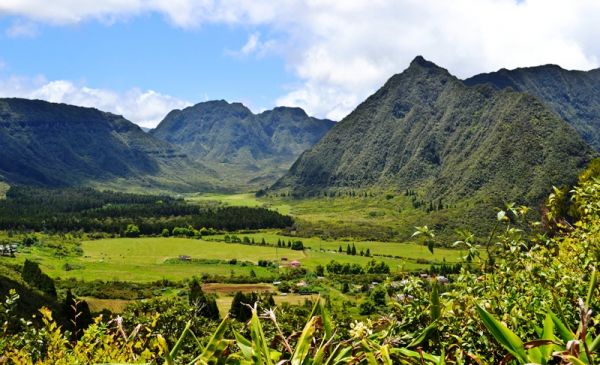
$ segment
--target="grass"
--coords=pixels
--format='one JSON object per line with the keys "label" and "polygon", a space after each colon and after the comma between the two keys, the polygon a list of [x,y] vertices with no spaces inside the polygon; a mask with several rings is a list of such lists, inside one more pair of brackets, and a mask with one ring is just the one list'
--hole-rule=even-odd
{"label": "grass", "polygon": [[256,198],[254,193],[227,194],[207,193],[199,194],[189,195],[185,197],[186,201],[201,203],[215,203],[224,205],[235,206],[260,207],[265,207],[277,211],[282,214],[287,215],[292,213],[290,205],[282,201],[275,202],[271,202]]}
{"label": "grass", "polygon": [[[52,277],[71,278],[88,281],[95,279],[145,282],[167,279],[177,281],[204,274],[227,276],[248,276],[253,270],[258,278],[267,278],[273,275],[277,269],[260,267],[255,265],[242,266],[241,262],[246,261],[255,264],[260,260],[269,260],[286,265],[293,260],[299,260],[304,268],[314,269],[318,265],[325,265],[333,260],[364,265],[372,259],[380,260],[386,262],[394,272],[424,269],[431,263],[458,263],[463,253],[457,250],[436,249],[432,255],[424,246],[415,243],[405,244],[389,242],[345,241],[330,241],[319,238],[301,239],[309,249],[298,251],[268,246],[234,244],[221,242],[183,238],[143,237],[145,238],[119,238],[85,241],[81,243],[82,255],[76,256],[68,248],[61,251],[66,253],[58,257],[57,242],[25,248],[14,258],[0,258],[0,262],[22,263],[26,258],[39,262],[43,270]],[[369,248],[372,255],[392,255],[396,258],[378,256],[374,257],[353,256],[337,252],[340,244],[345,251],[346,245],[354,243],[358,252]],[[272,231],[267,231],[245,235],[259,243],[263,238],[269,243],[276,243],[278,239],[291,239]],[[182,255],[191,256],[192,262],[182,261],[177,258]],[[235,258],[239,262],[235,265],[224,262]],[[222,236],[210,236],[211,240],[222,239]],[[424,259],[429,261],[419,263],[416,259]],[[66,248],[74,243],[64,243]],[[282,257],[287,258],[287,262],[280,261]]]}
{"label": "grass", "polygon": [[[439,263],[445,262],[450,263],[455,263],[460,262],[465,253],[461,250],[442,248],[436,248],[432,255],[425,246],[418,244],[416,239],[410,243],[387,242],[381,241],[341,240],[327,240],[317,237],[305,238],[284,236],[277,233],[277,231],[265,231],[260,233],[242,234],[237,235],[241,238],[245,236],[257,242],[261,242],[263,238],[267,243],[276,244],[278,240],[288,241],[301,240],[306,248],[310,246],[311,250],[307,252],[307,258],[302,261],[308,263],[317,262],[322,264],[324,259],[327,262],[332,259],[345,262],[359,262],[368,261],[368,258],[357,256],[351,256],[345,255],[346,245],[355,245],[357,252],[369,250],[372,255],[386,255],[398,256],[403,259],[409,261],[414,261],[418,259],[423,259]],[[222,240],[225,235],[209,236],[206,240]],[[341,254],[336,253],[341,245],[344,252]],[[409,265],[413,268],[421,268],[425,265]],[[399,260],[391,260],[393,264],[397,265]],[[383,258],[376,256],[375,259],[381,260]]]}
{"label": "grass", "polygon": [[256,207],[261,206],[264,204],[257,199],[254,194],[250,193],[230,194],[226,194],[206,193],[204,194],[198,194],[186,196],[185,200],[191,202],[217,202],[225,205],[236,206],[241,206]]}
{"label": "grass", "polygon": [[85,300],[88,304],[91,312],[96,313],[100,312],[105,309],[109,310],[113,313],[118,314],[122,313],[127,305],[133,303],[133,300],[113,299],[102,299],[91,297],[82,297],[78,299]]}
{"label": "grass", "polygon": [[[256,266],[231,265],[222,263],[188,262],[176,260],[181,255],[187,255],[194,259],[250,261],[256,263],[259,259],[276,260],[278,252],[272,247],[261,247],[236,244],[229,244],[182,238],[171,238],[154,237],[150,238],[118,238],[82,242],[83,256],[56,256],[56,249],[35,246],[24,250],[14,258],[0,258],[0,262],[21,264],[27,258],[40,262],[43,271],[48,273],[51,277],[72,278],[83,280],[115,280],[141,282],[146,282],[164,279],[181,280],[202,274],[248,276],[253,269],[258,278],[270,276],[269,269]],[[290,260],[304,257],[303,252],[293,251],[288,254]],[[66,270],[65,264],[69,264],[72,269]]]}
{"label": "grass", "polygon": [[296,199],[277,197],[265,197],[260,199],[268,208],[284,207],[296,220],[297,234],[304,236],[319,236],[337,239],[344,238],[360,238],[364,240],[372,240],[405,242],[410,240],[414,227],[426,224],[435,229],[439,242],[447,245],[455,240],[454,231],[458,229],[474,229],[476,233],[488,232],[472,222],[484,222],[493,221],[494,210],[482,212],[474,212],[471,205],[468,201],[439,210],[428,212],[423,208],[414,208],[410,197],[401,192],[375,192],[368,196],[354,196],[324,197]]}

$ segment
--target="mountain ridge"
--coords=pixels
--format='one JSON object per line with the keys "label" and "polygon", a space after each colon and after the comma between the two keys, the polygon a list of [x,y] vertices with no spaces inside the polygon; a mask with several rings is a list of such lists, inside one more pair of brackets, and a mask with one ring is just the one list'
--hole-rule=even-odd
{"label": "mountain ridge", "polygon": [[[531,203],[540,200],[552,185],[568,184],[576,179],[578,169],[583,167],[595,154],[560,117],[531,95],[507,90],[498,91],[490,85],[468,86],[444,69],[421,57],[416,57],[404,72],[394,75],[378,90],[341,121],[316,145],[302,154],[286,174],[269,190],[287,190],[299,196],[333,188],[420,189],[428,199],[443,199],[455,200],[476,195],[483,199],[490,195],[501,195],[497,199],[518,200]],[[541,156],[531,153],[537,149]]]}
{"label": "mountain ridge", "polygon": [[236,102],[230,103],[224,100],[214,100],[199,103],[181,110],[172,110],[158,126],[149,133],[158,138],[177,146],[194,160],[205,164],[223,175],[225,180],[234,181],[242,188],[260,187],[271,183],[284,173],[301,152],[315,143],[334,125],[333,121],[309,117],[302,108],[279,107],[256,114],[242,104]]}
{"label": "mountain ridge", "polygon": [[596,151],[600,151],[600,68],[587,71],[567,70],[557,65],[550,64],[538,66],[517,68],[512,70],[504,68],[494,72],[478,74],[463,81],[468,85],[487,84],[499,89],[511,88],[516,91],[526,92],[534,95],[556,112],[580,134],[584,140],[590,144]]}
{"label": "mountain ridge", "polygon": [[0,156],[0,173],[8,183],[53,186],[60,186],[108,184],[116,186],[128,181],[143,187],[166,187],[171,185],[174,189],[195,190],[212,189],[217,175],[201,164],[193,163],[178,149],[143,132],[141,128],[121,116],[91,108],[19,98],[2,98],[0,102],[0,142],[3,146]]}

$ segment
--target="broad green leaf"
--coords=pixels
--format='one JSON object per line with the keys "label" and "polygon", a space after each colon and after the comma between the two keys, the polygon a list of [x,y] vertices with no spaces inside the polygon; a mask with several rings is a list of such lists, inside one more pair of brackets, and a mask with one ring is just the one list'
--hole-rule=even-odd
{"label": "broad green leaf", "polygon": [[599,351],[600,353],[600,335],[598,335],[589,346],[590,351],[593,352]]}
{"label": "broad green leaf", "polygon": [[393,364],[392,360],[390,356],[389,350],[389,346],[387,345],[382,345],[380,349],[380,354],[382,363],[386,365],[391,365]]}
{"label": "broad green leaf", "polygon": [[418,352],[406,349],[407,348],[397,348],[389,350],[391,353],[414,359],[419,360],[419,364],[422,358],[426,360],[435,364],[436,364],[440,361],[440,357],[438,356],[432,355],[424,352],[421,354]]}
{"label": "broad green leaf", "polygon": [[432,286],[431,296],[430,294],[431,318],[432,322],[435,321],[440,318],[441,310],[439,294],[438,286],[437,282],[434,281],[434,282]]}
{"label": "broad green leaf", "polygon": [[190,330],[191,325],[191,321],[188,321],[183,331],[178,340],[172,349],[169,355],[171,359],[175,358],[183,342],[187,335]]}
{"label": "broad green leaf", "polygon": [[223,339],[226,328],[226,325],[228,318],[226,315],[225,317],[211,337],[203,352],[195,359],[190,363],[194,363],[198,362],[202,363],[206,363],[211,359],[219,357],[225,348],[229,345],[229,341],[226,341]]}
{"label": "broad green leaf", "polygon": [[597,272],[594,268],[589,285],[587,297],[585,302],[586,308],[590,308],[591,302],[597,283]]}
{"label": "broad green leaf", "polygon": [[298,340],[295,351],[291,359],[291,365],[302,365],[309,352],[311,347],[311,343],[316,329],[315,326],[318,317],[312,317],[305,326],[303,331]]}
{"label": "broad green leaf", "polygon": [[251,359],[252,357],[252,344],[251,342],[236,331],[235,330],[234,335],[236,339],[236,344],[240,349],[242,353],[246,359]]}
{"label": "broad green leaf", "polygon": [[[548,340],[552,341],[555,339],[554,332],[554,323],[550,315],[548,313],[544,320],[543,330],[542,335],[542,340]],[[545,345],[540,347],[540,350],[542,358],[542,363],[545,365],[552,355],[553,345]]]}
{"label": "broad green leaf", "polygon": [[422,331],[421,332],[407,347],[408,348],[413,348],[419,345],[425,340],[426,340],[430,333],[431,332],[437,328],[437,321],[436,321],[432,323]]}
{"label": "broad green leaf", "polygon": [[499,321],[477,304],[476,308],[484,324],[498,342],[512,355],[519,361],[523,363],[528,363],[527,356],[523,342],[515,334]]}
{"label": "broad green leaf", "polygon": [[574,339],[574,335],[564,324],[554,313],[550,311],[548,314],[551,318],[558,333],[565,344],[570,341]]}
{"label": "broad green leaf", "polygon": [[[263,363],[268,365],[272,364],[269,347],[262,328],[259,317],[258,318],[256,303],[252,311],[252,316],[250,324],[250,332],[252,340],[252,344],[254,360],[259,363]],[[264,359],[264,361],[260,359]]]}

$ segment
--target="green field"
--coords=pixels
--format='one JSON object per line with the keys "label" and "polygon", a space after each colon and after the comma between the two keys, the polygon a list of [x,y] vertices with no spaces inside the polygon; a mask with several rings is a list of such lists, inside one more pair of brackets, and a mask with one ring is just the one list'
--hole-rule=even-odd
{"label": "green field", "polygon": [[228,194],[205,193],[203,194],[198,194],[186,196],[185,199],[186,201],[195,202],[216,202],[227,205],[234,206],[244,206],[253,207],[262,206],[264,202],[260,202],[253,193]]}
{"label": "green field", "polygon": [[454,231],[458,229],[471,229],[477,233],[488,232],[482,229],[487,221],[474,226],[473,221],[481,221],[481,216],[489,215],[489,222],[493,222],[494,210],[474,213],[469,211],[469,202],[454,206],[428,212],[424,208],[415,209],[410,197],[401,192],[376,191],[367,193],[368,196],[343,196],[296,199],[272,196],[258,198],[253,194],[199,194],[186,196],[186,200],[193,202],[201,202],[235,206],[264,207],[295,217],[297,234],[308,237],[315,236],[337,239],[357,237],[364,240],[408,242],[416,227],[426,222],[437,230],[439,243],[447,245],[455,240]]}
{"label": "green field", "polygon": [[[208,260],[228,260],[249,261],[254,263],[260,259],[276,260],[278,254],[273,247],[259,247],[237,244],[229,244],[182,238],[121,238],[86,241],[82,242],[83,256],[69,256],[57,257],[51,249],[32,247],[17,256],[20,261],[29,258],[40,262],[43,270],[53,277],[72,278],[83,280],[113,280],[146,282],[164,279],[179,280],[202,274],[248,276],[252,269],[258,277],[270,276],[268,269],[251,265],[247,266],[218,263],[190,262],[177,260],[180,255],[189,256],[193,259]],[[286,254],[290,260],[303,258],[303,252],[289,250]],[[71,266],[70,270],[65,269],[66,264]],[[7,258],[3,260],[15,260]]]}
{"label": "green field", "polygon": [[[373,255],[394,255],[400,258],[352,256],[336,252],[340,244],[344,249],[349,242],[324,241],[319,238],[303,239],[304,244],[311,248],[301,251],[265,246],[236,244],[212,241],[182,238],[147,237],[149,238],[119,238],[85,241],[81,243],[82,255],[58,254],[55,248],[40,246],[24,248],[17,258],[0,258],[2,262],[21,262],[28,258],[39,262],[43,270],[53,277],[72,278],[89,281],[94,279],[146,282],[164,279],[181,280],[204,274],[227,276],[248,276],[253,270],[257,277],[271,277],[278,269],[260,267],[255,265],[260,259],[278,262],[285,267],[293,260],[299,260],[302,266],[313,269],[318,265],[325,265],[333,260],[364,265],[372,259],[385,261],[394,272],[422,269],[428,267],[430,263],[454,263],[459,261],[462,254],[459,250],[436,249],[432,255],[423,245],[382,242],[354,242],[358,251],[369,249]],[[272,232],[266,232],[246,235],[258,242],[264,238],[268,243],[276,243],[278,239],[290,239]],[[181,261],[178,256],[190,256],[193,261]],[[234,266],[226,262],[232,259],[239,260]],[[416,259],[430,260],[426,263],[418,263]],[[219,240],[223,236],[213,236],[211,240]],[[242,261],[249,262],[253,264],[242,266]],[[211,262],[207,260],[222,260],[218,262]]]}
{"label": "green field", "polygon": [[[263,238],[267,243],[276,244],[279,239],[285,242],[290,241],[301,240],[305,247],[310,247],[310,250],[305,261],[310,262],[318,258],[324,257],[328,259],[344,260],[346,262],[357,262],[352,260],[359,260],[358,262],[362,262],[366,258],[358,256],[349,256],[345,255],[345,251],[348,245],[355,245],[357,252],[369,250],[372,255],[387,255],[398,256],[404,260],[413,261],[419,259],[424,259],[432,262],[439,263],[444,261],[448,263],[459,263],[466,253],[460,250],[444,248],[436,248],[432,255],[425,246],[417,243],[417,238],[410,243],[402,243],[377,241],[343,240],[325,240],[318,237],[305,238],[303,237],[292,237],[280,235],[275,231],[264,231],[264,232],[245,234],[239,234],[238,237],[247,237],[257,242],[261,242]],[[222,240],[224,235],[208,236],[206,240]],[[340,256],[337,252],[341,245],[343,252]],[[411,268],[424,267],[420,266],[411,265]],[[376,256],[375,259],[382,259]],[[320,264],[323,260],[318,260]]]}

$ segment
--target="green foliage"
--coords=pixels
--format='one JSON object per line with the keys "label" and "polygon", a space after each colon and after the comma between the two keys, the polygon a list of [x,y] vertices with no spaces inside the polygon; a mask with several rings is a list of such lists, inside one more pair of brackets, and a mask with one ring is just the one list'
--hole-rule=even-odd
{"label": "green foliage", "polygon": [[125,237],[138,237],[140,236],[140,232],[139,227],[133,224],[128,224],[124,232]]}
{"label": "green foliage", "polygon": [[203,291],[201,286],[199,282],[194,278],[189,285],[189,303],[195,310],[195,314],[202,316],[209,319],[218,320],[220,317],[218,308],[214,297],[208,297]]}
{"label": "green foliage", "polygon": [[84,300],[79,300],[73,296],[71,290],[68,290],[63,306],[67,322],[66,328],[72,333],[75,338],[80,338],[83,334],[84,330],[94,322],[87,302]]}
{"label": "green foliage", "polygon": [[290,247],[293,250],[303,250],[304,248],[303,242],[298,240],[292,243]]}
{"label": "green foliage", "polygon": [[22,279],[27,283],[39,289],[43,292],[55,298],[57,294],[54,282],[50,277],[42,272],[38,264],[34,262],[29,260],[25,260],[22,270]]}

